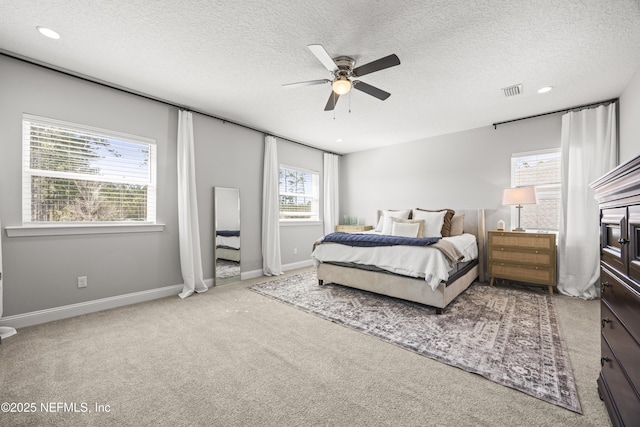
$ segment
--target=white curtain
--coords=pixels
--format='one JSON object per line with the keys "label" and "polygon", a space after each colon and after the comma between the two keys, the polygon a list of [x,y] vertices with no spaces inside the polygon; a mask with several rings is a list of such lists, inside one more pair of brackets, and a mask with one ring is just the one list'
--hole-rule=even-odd
{"label": "white curtain", "polygon": [[599,208],[589,184],[616,166],[618,153],[616,118],[616,104],[566,113],[562,118],[561,148],[562,152],[562,183],[561,187],[562,209],[558,247],[559,274],[558,289],[561,293],[586,299],[592,299],[598,297],[597,282],[599,278]]}
{"label": "white curtain", "polygon": [[209,290],[204,282],[201,256],[195,175],[195,160],[192,112],[182,111],[179,111],[177,143],[178,216],[179,242],[181,268],[184,285],[180,297],[185,298],[196,292],[204,292]]}
{"label": "white curtain", "polygon": [[335,227],[339,222],[339,156],[334,154],[324,153],[324,207],[323,211],[324,215],[324,234],[328,234],[335,231]]}
{"label": "white curtain", "polygon": [[263,274],[269,276],[282,274],[280,242],[279,217],[279,167],[277,153],[277,142],[274,136],[265,136],[264,163],[263,192],[262,221],[262,242]]}
{"label": "white curtain", "polygon": [[[3,313],[3,277],[2,260],[2,245],[1,243],[2,239],[0,234],[0,318],[2,317]],[[0,326],[0,340],[4,339],[16,334],[16,330],[14,328],[5,326]],[[0,232],[1,234],[1,223],[0,225]]]}

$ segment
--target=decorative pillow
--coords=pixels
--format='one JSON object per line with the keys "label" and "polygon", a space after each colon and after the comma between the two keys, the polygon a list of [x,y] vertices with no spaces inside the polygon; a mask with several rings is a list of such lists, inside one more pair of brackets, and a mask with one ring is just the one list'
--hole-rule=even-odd
{"label": "decorative pillow", "polygon": [[386,235],[390,235],[392,230],[392,218],[408,219],[411,212],[408,208],[407,210],[396,210],[398,211],[386,210],[384,211],[376,228],[376,231],[380,232]]}
{"label": "decorative pillow", "polygon": [[450,236],[456,236],[460,235],[464,233],[464,218],[465,214],[459,214],[461,215],[456,215],[452,218],[451,223],[451,231]]}
{"label": "decorative pillow", "polygon": [[424,220],[425,224],[424,237],[443,237],[442,232],[444,221],[445,215],[448,213],[447,210],[437,211],[414,210],[413,216],[415,220]]}
{"label": "decorative pillow", "polygon": [[391,235],[397,236],[410,237],[417,237],[421,238],[424,237],[424,233],[425,223],[423,220],[408,220],[397,218],[392,218],[393,223]]}
{"label": "decorative pillow", "polygon": [[445,211],[446,213],[444,218],[444,222],[442,227],[441,234],[442,237],[449,237],[451,228],[451,220],[455,214],[455,211],[451,209],[433,210],[428,210],[417,208],[414,211],[414,219],[420,219],[419,217],[421,212],[438,212]]}

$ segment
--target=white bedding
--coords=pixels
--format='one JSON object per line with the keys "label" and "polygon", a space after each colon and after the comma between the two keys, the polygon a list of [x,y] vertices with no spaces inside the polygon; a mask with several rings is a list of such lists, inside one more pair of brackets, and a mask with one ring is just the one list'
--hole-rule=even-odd
{"label": "white bedding", "polygon": [[238,236],[222,236],[218,235],[217,237],[216,235],[216,246],[219,247],[225,247],[235,249],[240,249],[240,237]]}
{"label": "white bedding", "polygon": [[[424,278],[434,291],[441,281],[446,281],[449,277],[448,273],[453,266],[452,262],[437,249],[432,247],[404,246],[354,247],[335,243],[327,243],[317,245],[311,256],[316,266],[323,262],[343,262],[367,265],[373,265],[390,272],[412,277]],[[470,261],[478,258],[478,250],[476,236],[472,234],[466,233],[458,236],[442,238],[454,244],[465,257],[460,261]]]}

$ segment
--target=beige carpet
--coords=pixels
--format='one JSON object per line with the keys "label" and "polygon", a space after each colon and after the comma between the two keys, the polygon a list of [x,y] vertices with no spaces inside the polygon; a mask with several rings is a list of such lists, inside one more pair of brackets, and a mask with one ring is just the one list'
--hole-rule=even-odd
{"label": "beige carpet", "polygon": [[595,381],[599,371],[599,302],[556,296],[556,306],[570,356],[583,413],[577,414],[516,391],[290,307],[245,289],[264,279],[221,286],[183,300],[175,297],[26,328],[0,345],[0,402],[35,404],[35,413],[0,413],[0,426],[66,425],[163,426],[295,426],[309,425],[340,426],[610,426],[603,403],[598,398]]}

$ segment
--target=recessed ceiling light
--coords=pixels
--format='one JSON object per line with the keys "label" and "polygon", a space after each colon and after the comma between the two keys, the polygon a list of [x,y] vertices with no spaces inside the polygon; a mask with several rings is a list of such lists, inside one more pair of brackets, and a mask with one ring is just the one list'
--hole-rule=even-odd
{"label": "recessed ceiling light", "polygon": [[37,30],[43,35],[49,38],[54,39],[59,39],[60,35],[55,31],[49,28],[40,26],[37,26]]}
{"label": "recessed ceiling light", "polygon": [[339,138],[335,140],[337,141],[336,142],[340,143],[340,142],[344,141],[340,138]]}
{"label": "recessed ceiling light", "polygon": [[537,92],[541,94],[544,93],[546,93],[552,90],[554,88],[551,86],[546,86],[546,87],[539,88]]}

